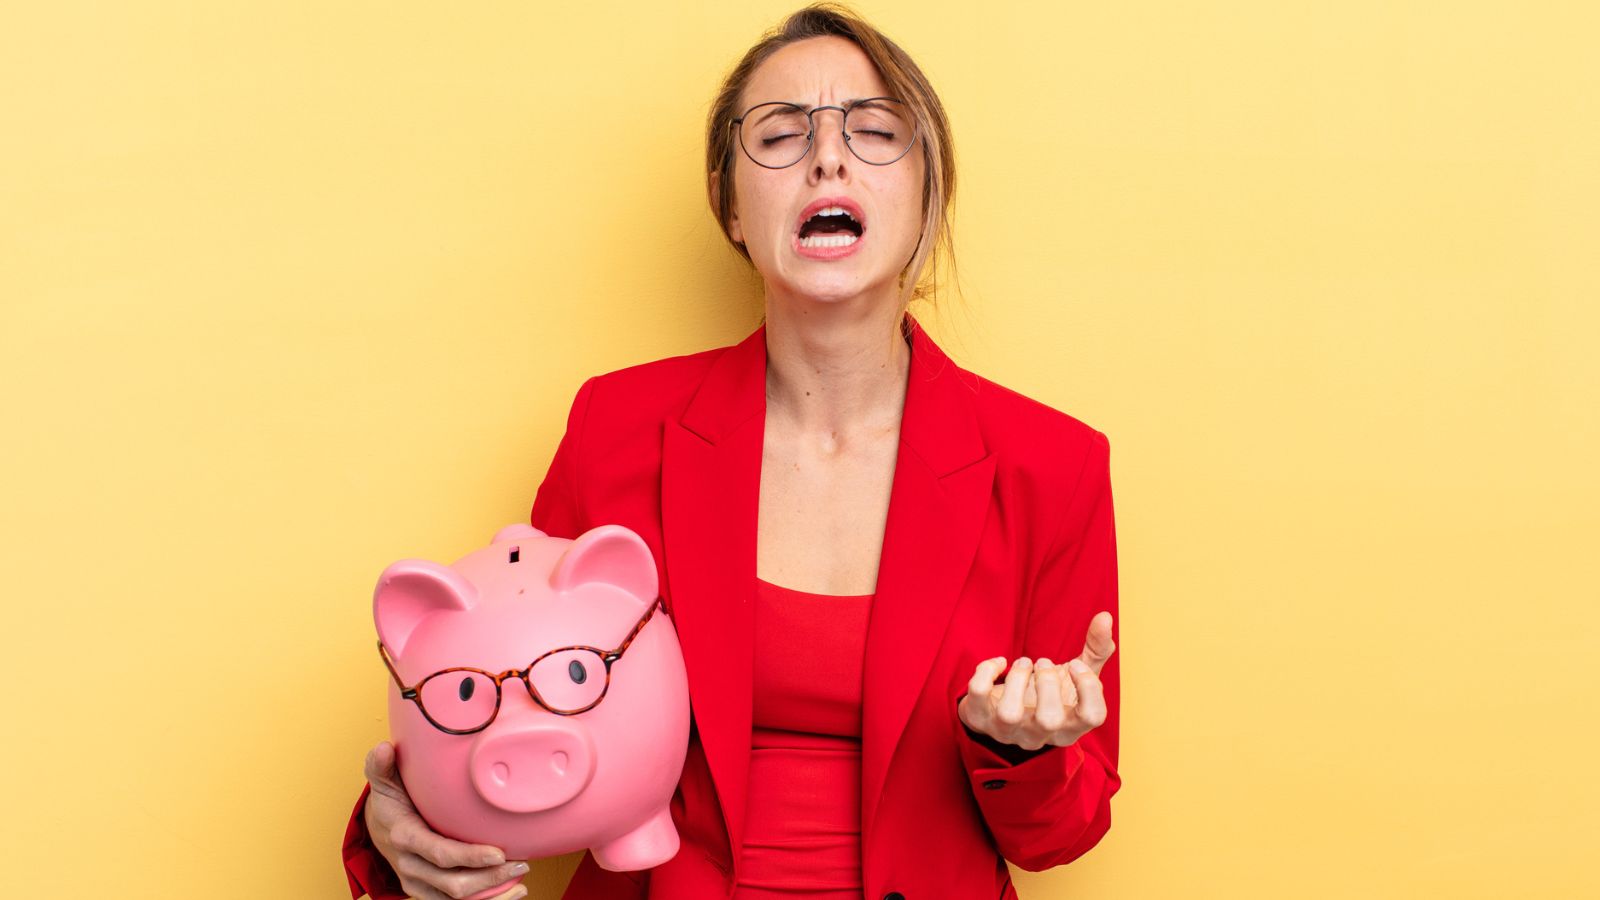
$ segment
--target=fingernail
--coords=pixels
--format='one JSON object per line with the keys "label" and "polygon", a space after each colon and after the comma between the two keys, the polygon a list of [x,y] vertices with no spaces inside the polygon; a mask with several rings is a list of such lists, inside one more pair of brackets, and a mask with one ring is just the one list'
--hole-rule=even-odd
{"label": "fingernail", "polygon": [[514,876],[520,877],[527,874],[529,871],[529,866],[523,862],[517,862],[511,866],[511,871]]}

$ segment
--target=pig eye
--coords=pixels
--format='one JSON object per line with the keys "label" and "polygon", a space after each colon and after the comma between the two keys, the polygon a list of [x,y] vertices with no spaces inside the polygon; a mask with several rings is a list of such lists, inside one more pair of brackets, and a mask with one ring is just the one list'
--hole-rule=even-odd
{"label": "pig eye", "polygon": [[418,688],[418,701],[427,716],[436,724],[446,729],[469,730],[484,726],[492,719],[498,700],[498,692],[492,677],[476,672],[451,671],[439,673],[426,679]]}
{"label": "pig eye", "polygon": [[599,652],[591,648],[573,647],[551,652],[535,662],[529,673],[530,687],[541,700],[553,710],[581,711],[595,704],[605,692],[608,682],[604,659]]}

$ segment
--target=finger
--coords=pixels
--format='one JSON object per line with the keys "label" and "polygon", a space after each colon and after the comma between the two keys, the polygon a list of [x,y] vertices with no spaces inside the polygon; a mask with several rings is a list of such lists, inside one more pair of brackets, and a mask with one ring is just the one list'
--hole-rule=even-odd
{"label": "finger", "polygon": [[1104,723],[1107,711],[1101,680],[1080,660],[1074,660],[1069,667],[1078,693],[1078,701],[1074,715],[1080,723],[1088,728],[1094,728]]}
{"label": "finger", "polygon": [[490,900],[521,900],[529,895],[526,886],[519,884],[502,894],[491,897]]}
{"label": "finger", "polygon": [[1068,664],[1064,663],[1056,665],[1057,682],[1061,691],[1061,701],[1064,708],[1069,714],[1078,701],[1078,695]]}
{"label": "finger", "polygon": [[1084,648],[1078,659],[1082,661],[1097,675],[1115,650],[1115,644],[1112,638],[1113,617],[1109,611],[1100,611],[1091,620],[1087,633]]}
{"label": "finger", "polygon": [[985,660],[978,664],[967,685],[967,694],[958,705],[958,710],[964,723],[974,728],[987,723],[992,715],[994,680],[1007,664],[1004,656]]}
{"label": "finger", "polygon": [[489,845],[464,843],[447,838],[432,831],[420,817],[413,816],[395,826],[391,833],[391,839],[399,850],[415,854],[438,868],[448,869],[462,867],[481,868],[500,865],[506,862],[502,849]]}
{"label": "finger", "polygon": [[1038,695],[1035,717],[1038,727],[1048,732],[1054,732],[1062,728],[1067,719],[1065,706],[1062,699],[1062,676],[1060,667],[1053,665],[1048,658],[1039,658],[1034,680]]}
{"label": "finger", "polygon": [[1015,727],[1021,724],[1024,718],[1024,699],[1025,689],[1032,673],[1032,661],[1027,657],[1019,657],[1007,675],[1004,688],[996,714],[997,718],[1008,726]]}
{"label": "finger", "polygon": [[981,696],[986,695],[993,686],[1000,672],[1005,669],[1006,657],[997,657],[980,661],[968,683],[968,692]]}
{"label": "finger", "polygon": [[400,879],[402,891],[412,900],[454,900],[438,889],[426,884],[407,875],[402,875]]}
{"label": "finger", "polygon": [[[485,868],[468,867],[444,868],[435,865],[423,857],[413,855],[407,859],[406,873],[409,877],[439,891],[446,897],[463,898],[497,886],[513,879],[520,879],[527,874],[528,866],[524,861],[513,861]],[[514,885],[503,894],[514,890]]]}

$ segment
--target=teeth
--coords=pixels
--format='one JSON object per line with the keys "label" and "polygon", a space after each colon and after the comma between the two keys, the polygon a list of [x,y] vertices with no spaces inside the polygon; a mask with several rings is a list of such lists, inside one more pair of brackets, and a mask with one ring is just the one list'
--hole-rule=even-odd
{"label": "teeth", "polygon": [[808,248],[820,248],[849,246],[858,240],[857,236],[850,234],[833,234],[829,235],[813,235],[800,240],[800,246]]}
{"label": "teeth", "polygon": [[812,215],[829,216],[842,215],[848,217],[853,221],[857,220],[844,208],[837,206],[831,206],[820,209]]}

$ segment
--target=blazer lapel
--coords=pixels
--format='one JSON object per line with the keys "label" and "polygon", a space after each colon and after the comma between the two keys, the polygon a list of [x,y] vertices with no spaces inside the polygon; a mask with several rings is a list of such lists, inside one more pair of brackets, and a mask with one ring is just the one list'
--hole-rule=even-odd
{"label": "blazer lapel", "polygon": [[662,461],[662,526],[671,609],[685,661],[693,714],[729,832],[731,857],[737,866],[737,848],[742,847],[748,765],[752,732],[752,682],[753,606],[756,583],[756,533],[765,413],[765,326],[718,357],[679,421],[666,422]]}
{"label": "blazer lapel", "polygon": [[[764,325],[717,358],[680,419],[665,424],[662,471],[663,541],[671,605],[685,659],[694,716],[728,829],[735,866],[743,843],[752,721],[752,655],[760,470],[764,440],[766,351]],[[891,758],[931,668],[972,562],[990,497],[995,460],[981,440],[973,398],[975,378],[954,365],[908,314],[901,325],[911,339],[912,357],[878,577],[867,630],[862,741],[862,835],[868,838]]]}
{"label": "blazer lapel", "polygon": [[[955,366],[909,315],[913,352],[875,595],[869,616],[864,673],[862,772],[862,847],[869,845],[885,780],[901,736],[930,671],[972,565],[990,499],[995,460],[982,441],[975,404],[976,378]],[[942,704],[945,692],[942,684],[936,693]]]}

